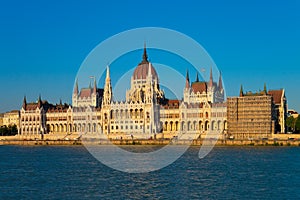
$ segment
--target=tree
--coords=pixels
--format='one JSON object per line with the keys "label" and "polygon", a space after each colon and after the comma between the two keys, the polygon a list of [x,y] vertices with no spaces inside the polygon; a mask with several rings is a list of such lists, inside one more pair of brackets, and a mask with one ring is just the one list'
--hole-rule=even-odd
{"label": "tree", "polygon": [[287,126],[289,131],[296,131],[294,130],[295,128],[295,124],[297,117],[296,120],[293,116],[289,116],[286,120],[286,126]]}
{"label": "tree", "polygon": [[16,135],[18,132],[17,126],[15,124],[11,126],[9,126],[10,131],[10,135]]}
{"label": "tree", "polygon": [[298,132],[300,132],[300,115],[298,115],[297,119],[296,117],[295,126],[295,130]]}
{"label": "tree", "polygon": [[4,126],[0,127],[0,134],[1,136],[5,136],[16,135],[18,132],[17,126],[15,125],[10,125],[7,127],[8,126]]}

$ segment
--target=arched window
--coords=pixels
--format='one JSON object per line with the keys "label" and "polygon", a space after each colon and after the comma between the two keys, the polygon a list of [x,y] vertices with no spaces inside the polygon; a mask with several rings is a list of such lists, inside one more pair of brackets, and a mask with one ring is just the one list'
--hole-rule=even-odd
{"label": "arched window", "polygon": [[205,117],[208,118],[209,116],[208,117],[208,112],[205,112]]}

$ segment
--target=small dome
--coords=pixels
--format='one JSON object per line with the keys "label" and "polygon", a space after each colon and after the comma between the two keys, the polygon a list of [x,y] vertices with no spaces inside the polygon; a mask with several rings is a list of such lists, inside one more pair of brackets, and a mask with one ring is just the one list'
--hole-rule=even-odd
{"label": "small dome", "polygon": [[[149,66],[148,55],[147,57],[146,47],[144,47],[143,59],[141,63],[136,67],[133,74],[133,78],[134,80],[141,79],[146,79],[148,74]],[[158,77],[156,71],[151,63],[150,62],[151,73],[154,79],[158,79]]]}
{"label": "small dome", "polygon": [[[141,79],[146,79],[148,74],[149,66],[149,62],[145,63],[141,63],[137,66],[135,70],[134,69],[133,78],[134,80]],[[156,71],[153,66],[154,65],[150,64],[151,66],[151,73],[154,79],[157,79],[157,75]]]}

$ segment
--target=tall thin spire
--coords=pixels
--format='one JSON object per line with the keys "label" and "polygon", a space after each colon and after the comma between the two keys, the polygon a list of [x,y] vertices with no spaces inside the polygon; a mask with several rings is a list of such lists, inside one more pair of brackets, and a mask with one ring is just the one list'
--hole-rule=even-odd
{"label": "tall thin spire", "polygon": [[264,93],[267,94],[267,90],[266,83],[264,83]]}
{"label": "tall thin spire", "polygon": [[144,47],[143,58],[142,62],[148,62],[148,58],[146,48],[146,42],[144,42]]}
{"label": "tall thin spire", "polygon": [[76,84],[75,82],[74,92],[73,92],[76,96],[78,93],[78,78],[76,78]]}
{"label": "tall thin spire", "polygon": [[220,70],[219,81],[218,85],[220,91],[221,90],[223,89],[222,79],[222,75]]}
{"label": "tall thin spire", "polygon": [[26,110],[27,103],[26,100],[26,95],[24,95],[22,108],[25,110]]}
{"label": "tall thin spire", "polygon": [[94,76],[94,82],[93,93],[96,94],[97,90],[96,78]]}
{"label": "tall thin spire", "polygon": [[191,88],[190,87],[189,74],[187,69],[186,76],[186,83],[185,88],[187,89]]}
{"label": "tall thin spire", "polygon": [[213,79],[212,70],[212,66],[210,69],[210,77],[208,85],[211,87],[213,86]]}
{"label": "tall thin spire", "polygon": [[110,73],[109,66],[107,64],[106,71],[106,79],[109,79],[110,81]]}
{"label": "tall thin spire", "polygon": [[148,70],[148,77],[152,77],[152,72],[151,63],[149,61]]}
{"label": "tall thin spire", "polygon": [[38,108],[41,108],[42,104],[41,99],[41,95],[39,95],[38,99],[38,103],[37,104]]}
{"label": "tall thin spire", "polygon": [[196,82],[199,82],[198,72],[196,72]]}
{"label": "tall thin spire", "polygon": [[111,103],[112,97],[112,91],[111,82],[110,75],[109,66],[107,66],[106,74],[106,78],[105,82],[104,91],[103,102],[101,102],[105,105],[109,105]]}
{"label": "tall thin spire", "polygon": [[240,92],[240,97],[244,96],[243,91],[243,87],[241,83]]}

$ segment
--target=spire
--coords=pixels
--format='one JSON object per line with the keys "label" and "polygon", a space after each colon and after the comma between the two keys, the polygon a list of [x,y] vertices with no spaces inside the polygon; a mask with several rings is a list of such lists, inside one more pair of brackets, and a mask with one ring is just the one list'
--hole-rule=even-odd
{"label": "spire", "polygon": [[196,72],[196,82],[199,82],[198,72]]}
{"label": "spire", "polygon": [[111,103],[112,97],[112,90],[110,76],[109,66],[107,66],[106,75],[106,77],[104,89],[103,102],[101,102],[105,105],[107,105]]}
{"label": "spire", "polygon": [[152,77],[152,72],[151,63],[149,61],[148,70],[148,77]]}
{"label": "spire", "polygon": [[97,90],[97,86],[95,76],[94,78],[94,82],[93,93],[96,94]]}
{"label": "spire", "polygon": [[267,94],[267,90],[266,83],[264,83],[264,93]]}
{"label": "spire", "polygon": [[22,108],[25,110],[26,110],[27,103],[26,100],[26,95],[24,95]]}
{"label": "spire", "polygon": [[243,93],[243,86],[241,84],[240,91],[240,96],[241,98],[244,94]]}
{"label": "spire", "polygon": [[37,104],[38,108],[41,108],[42,105],[41,96],[40,94],[38,98],[38,103]]}
{"label": "spire", "polygon": [[219,81],[218,85],[219,89],[219,90],[223,90],[222,79],[222,75],[220,70]]}
{"label": "spire", "polygon": [[74,92],[73,92],[76,96],[78,93],[78,79],[76,77],[76,84],[75,82]]}
{"label": "spire", "polygon": [[143,58],[142,62],[148,62],[148,58],[146,48],[146,43],[145,41],[144,46]]}
{"label": "spire", "polygon": [[107,64],[106,75],[106,80],[110,80],[110,73],[109,66]]}
{"label": "spire", "polygon": [[58,104],[62,105],[62,99],[60,97],[60,103]]}
{"label": "spire", "polygon": [[186,83],[185,88],[187,89],[191,88],[190,87],[189,74],[187,69],[186,76]]}
{"label": "spire", "polygon": [[213,79],[212,70],[212,66],[210,69],[210,77],[208,85],[210,87],[214,86],[213,85]]}

